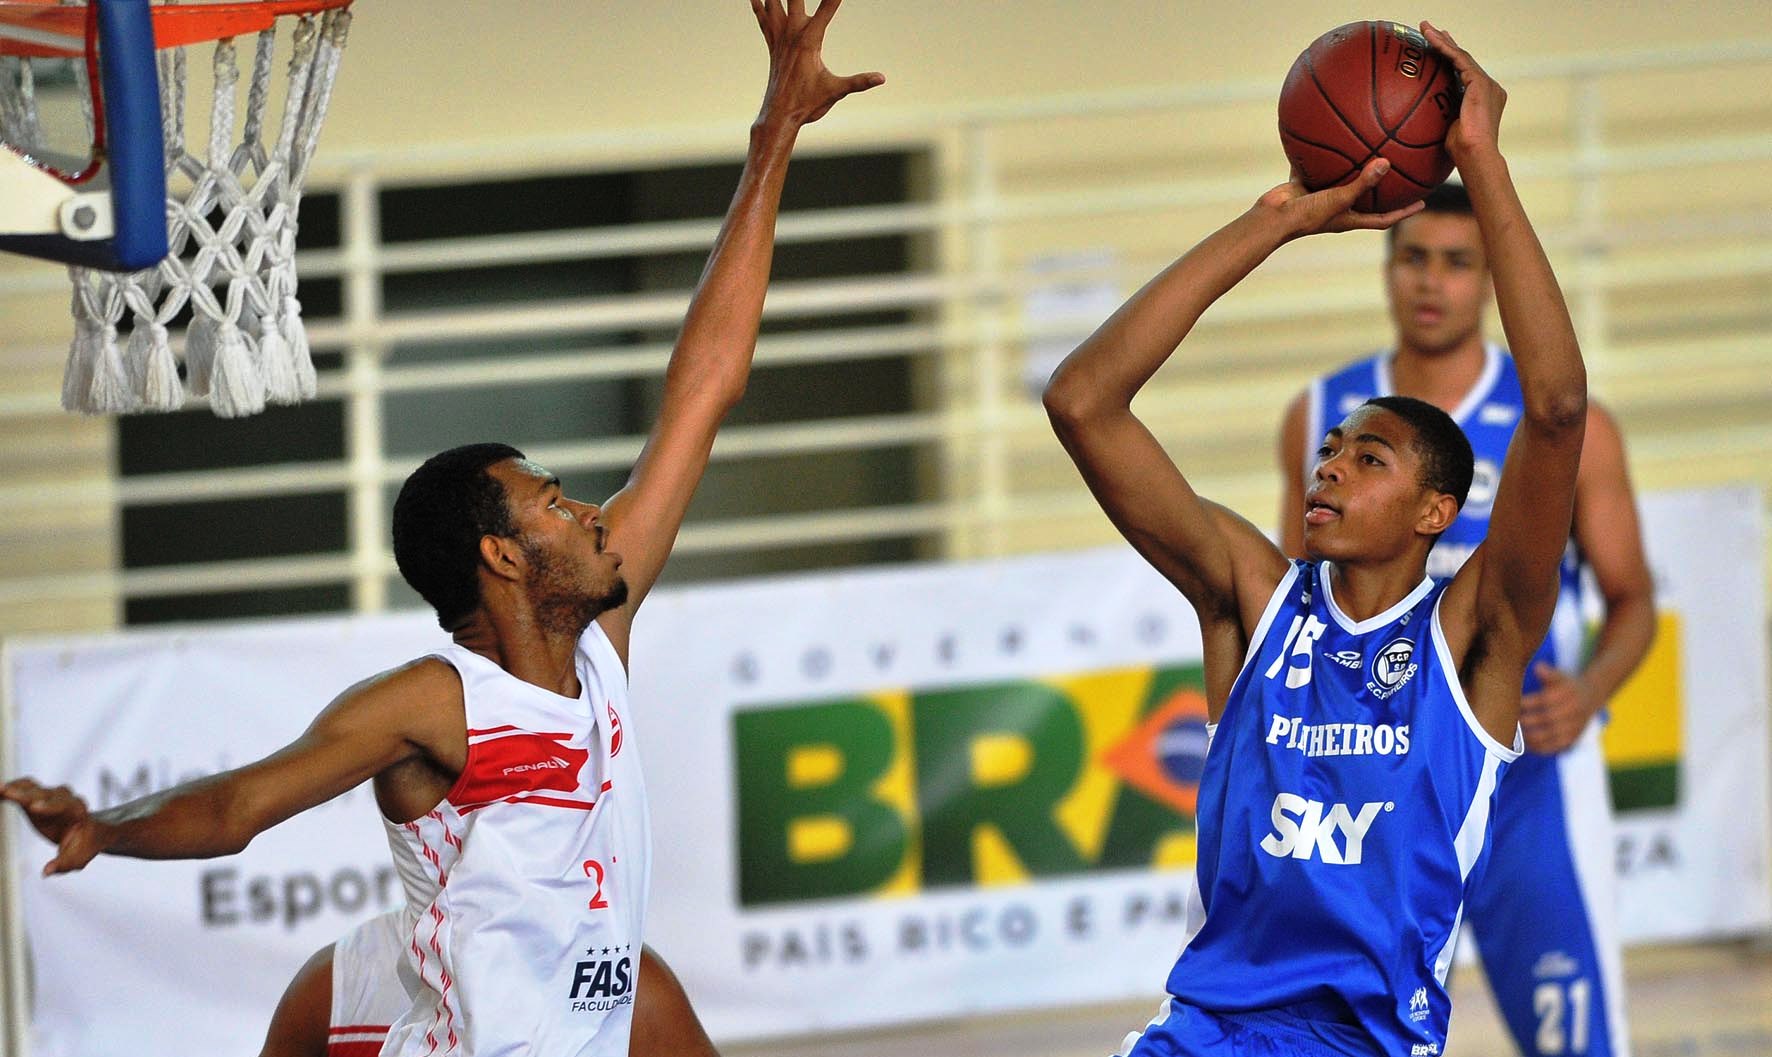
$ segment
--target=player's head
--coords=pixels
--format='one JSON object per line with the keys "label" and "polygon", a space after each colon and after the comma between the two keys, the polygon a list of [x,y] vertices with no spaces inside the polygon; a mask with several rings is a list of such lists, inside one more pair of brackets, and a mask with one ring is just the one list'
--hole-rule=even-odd
{"label": "player's head", "polygon": [[1480,339],[1482,315],[1492,289],[1482,238],[1468,193],[1462,185],[1447,182],[1427,195],[1424,210],[1389,228],[1385,272],[1387,296],[1398,343],[1420,353],[1435,354],[1449,352],[1474,339]]}
{"label": "player's head", "polygon": [[626,585],[619,572],[620,556],[604,551],[599,508],[563,497],[558,479],[508,445],[485,443],[453,448],[430,458],[405,481],[394,506],[393,531],[396,562],[405,580],[432,605],[444,630],[459,630],[488,600],[488,587],[498,599],[522,600],[549,631],[580,633],[597,614],[626,600]]}
{"label": "player's head", "polygon": [[1309,557],[1347,562],[1389,559],[1419,547],[1423,559],[1435,539],[1454,521],[1471,487],[1474,461],[1470,443],[1454,420],[1437,406],[1408,396],[1375,397],[1355,409],[1324,438],[1306,493],[1304,544]]}

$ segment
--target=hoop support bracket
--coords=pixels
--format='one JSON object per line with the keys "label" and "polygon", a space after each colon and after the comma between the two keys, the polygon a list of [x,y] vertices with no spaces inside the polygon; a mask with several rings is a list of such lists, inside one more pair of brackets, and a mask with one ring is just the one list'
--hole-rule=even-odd
{"label": "hoop support bracket", "polygon": [[114,236],[112,203],[106,194],[79,190],[42,171],[11,150],[0,151],[0,235],[0,239],[19,237],[58,237],[81,242],[104,240]]}

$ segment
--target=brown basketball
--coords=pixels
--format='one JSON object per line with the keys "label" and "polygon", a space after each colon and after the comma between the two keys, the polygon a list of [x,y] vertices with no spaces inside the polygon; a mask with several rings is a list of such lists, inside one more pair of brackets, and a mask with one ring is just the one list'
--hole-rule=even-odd
{"label": "brown basketball", "polygon": [[1446,179],[1454,165],[1444,146],[1446,131],[1458,113],[1462,90],[1455,71],[1416,30],[1395,22],[1364,21],[1345,24],[1319,37],[1299,56],[1286,77],[1279,100],[1279,129],[1283,148],[1308,189],[1316,190],[1348,182],[1374,157],[1381,156],[1391,161],[1391,170],[1372,191],[1362,195],[1355,208],[1366,212],[1384,212],[1412,204]]}

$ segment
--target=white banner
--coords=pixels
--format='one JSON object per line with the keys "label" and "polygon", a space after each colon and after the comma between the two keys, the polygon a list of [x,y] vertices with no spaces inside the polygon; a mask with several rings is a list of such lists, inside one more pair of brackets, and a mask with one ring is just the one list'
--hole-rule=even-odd
{"label": "white banner", "polygon": [[[1189,798],[1204,742],[1197,625],[1186,602],[1132,552],[1118,548],[1078,554],[775,581],[674,595],[662,622],[685,630],[668,662],[647,672],[648,700],[684,710],[678,722],[654,720],[649,760],[682,765],[682,775],[657,773],[658,855],[651,940],[671,960],[693,949],[684,976],[716,1035],[740,1037],[862,1026],[935,1016],[1156,995],[1181,943],[1193,852],[1190,814],[1133,790],[1123,772],[1133,773],[1156,794]],[[1166,732],[1191,724],[1198,737],[1177,749],[1175,781],[1152,756]]]}
{"label": "white banner", "polygon": [[[717,1039],[789,1034],[1009,1008],[1156,996],[1179,945],[1193,851],[1191,808],[1201,743],[1197,629],[1185,602],[1128,549],[799,578],[658,593],[636,629],[634,695],[654,812],[656,866],[647,938],[679,972]],[[285,983],[309,953],[399,897],[366,787],[265,834],[240,856],[190,864],[104,859],[72,878],[38,879],[49,846],[29,835],[14,841],[37,989],[33,1057],[251,1052]],[[1607,736],[1625,811],[1619,818],[1625,925],[1632,938],[1676,938],[1736,932],[1772,923],[1768,844],[1766,629],[1757,493],[1721,491],[1648,497],[1645,521],[1668,633]],[[101,807],[251,759],[291,739],[326,701],[355,680],[432,649],[442,638],[426,617],[409,615],[14,644],[7,652],[19,771],[70,785]]]}
{"label": "white banner", "polygon": [[[206,861],[160,862],[103,857],[78,874],[45,880],[38,873],[53,851],[26,828],[13,807],[9,825],[21,885],[35,989],[32,1057],[253,1053],[262,1039],[274,1004],[300,964],[359,920],[396,905],[401,893],[367,784],[258,837],[242,855]],[[18,772],[73,787],[98,809],[255,759],[292,740],[330,699],[354,682],[428,650],[444,640],[434,623],[412,619],[304,621],[178,633],[143,633],[7,647]]]}
{"label": "white banner", "polygon": [[1605,742],[1616,805],[1621,922],[1626,943],[1740,934],[1772,924],[1772,858],[1768,836],[1772,791],[1768,778],[1768,678],[1764,498],[1756,488],[1734,488],[1649,495],[1642,504],[1643,528],[1656,588],[1661,630],[1642,669],[1613,702]]}

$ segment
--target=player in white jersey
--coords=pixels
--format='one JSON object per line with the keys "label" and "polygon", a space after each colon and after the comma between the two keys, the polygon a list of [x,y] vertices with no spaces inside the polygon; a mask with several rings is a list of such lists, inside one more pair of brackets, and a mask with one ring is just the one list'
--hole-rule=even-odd
{"label": "player in white jersey", "polygon": [[601,506],[566,498],[556,477],[504,445],[473,445],[436,455],[409,478],[394,506],[394,551],[402,574],[434,608],[453,645],[352,687],[326,708],[298,740],[263,760],[92,815],[73,793],[20,778],[2,787],[42,835],[59,845],[45,873],[77,871],[99,853],[149,858],[208,857],[236,852],[268,827],[372,779],[408,899],[404,956],[417,983],[411,1007],[392,1026],[383,1053],[402,1057],[532,1053],[545,1057],[616,1057],[627,1053],[648,880],[650,844],[625,673],[633,617],[665,564],[723,418],[746,388],[772,259],[775,224],[790,156],[800,130],[849,95],[884,83],[879,73],[837,77],[822,62],[822,42],[839,1],[751,0],[770,54],[768,83],[737,188],[667,367],[659,416],[625,487]]}
{"label": "player in white jersey", "polygon": [[[1644,657],[1655,631],[1653,595],[1620,430],[1598,402],[1590,404],[1577,487],[1571,544],[1553,630],[1527,678],[1521,718],[1528,755],[1511,767],[1497,797],[1494,851],[1466,918],[1498,1004],[1521,1052],[1529,1057],[1629,1057],[1615,891],[1610,796],[1599,734],[1602,708]],[[1322,423],[1371,397],[1398,394],[1427,400],[1452,415],[1473,443],[1480,486],[1429,557],[1430,574],[1450,575],[1483,537],[1499,466],[1518,418],[1519,390],[1509,356],[1484,340],[1482,317],[1491,289],[1482,237],[1464,188],[1451,183],[1429,195],[1424,211],[1391,229],[1384,273],[1396,347],[1317,379],[1287,409],[1280,437],[1282,544],[1290,555],[1301,555],[1305,487]],[[1584,571],[1597,587],[1605,612],[1591,651],[1584,654]]]}
{"label": "player in white jersey", "polygon": [[[1551,623],[1573,508],[1587,406],[1585,369],[1561,290],[1519,199],[1497,139],[1506,94],[1450,37],[1424,22],[1423,34],[1455,67],[1465,94],[1446,144],[1470,191],[1490,259],[1501,316],[1517,357],[1523,409],[1495,498],[1487,538],[1447,583],[1425,576],[1432,543],[1453,524],[1471,484],[1471,447],[1444,411],[1403,397],[1356,408],[1321,437],[1302,519],[1307,561],[1295,565],[1246,519],[1199,497],[1132,407],[1136,394],[1173,354],[1204,311],[1288,240],[1317,232],[1390,227],[1420,207],[1372,217],[1350,209],[1389,167],[1374,159],[1351,185],[1309,193],[1295,180],[1272,190],[1153,279],[1063,362],[1044,394],[1054,429],[1109,518],[1134,547],[1189,599],[1201,623],[1210,741],[1199,816],[1201,929],[1175,964],[1163,1013],[1121,1049],[1134,1057],[1439,1054],[1450,1010],[1443,989],[1443,958],[1485,843],[1496,778],[1517,750],[1521,677]],[[1357,673],[1317,663],[1318,641],[1376,635]],[[1413,710],[1408,738],[1387,718],[1400,700]],[[1304,742],[1287,734],[1307,727],[1324,736]],[[1378,822],[1388,813],[1408,824],[1393,829]]]}
{"label": "player in white jersey", "polygon": [[[411,1006],[411,995],[417,986],[403,957],[406,941],[401,912],[393,911],[366,921],[315,954],[294,977],[275,1010],[259,1057],[378,1057],[391,1026]],[[718,1057],[718,1052],[700,1024],[678,979],[649,946],[641,956],[630,1057]]]}

